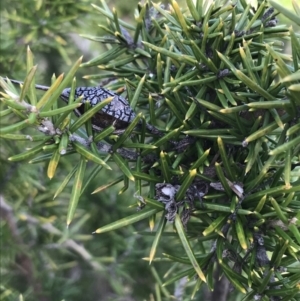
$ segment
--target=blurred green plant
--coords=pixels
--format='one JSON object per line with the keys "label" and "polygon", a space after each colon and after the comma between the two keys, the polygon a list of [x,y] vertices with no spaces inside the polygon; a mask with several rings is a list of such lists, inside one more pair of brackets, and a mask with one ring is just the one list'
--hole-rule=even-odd
{"label": "blurred green plant", "polygon": [[[136,24],[132,25],[120,19],[115,9],[111,11],[104,1],[92,8],[107,18],[107,25],[99,25],[106,34],[102,36],[82,35],[86,38],[105,44],[107,50],[89,61],[82,64],[80,58],[65,76],[52,78],[52,85],[42,98],[36,94],[34,76],[36,70],[30,48],[27,52],[27,76],[19,93],[9,81],[0,80],[3,91],[1,139],[7,143],[5,159],[10,153],[8,140],[30,140],[31,148],[22,153],[9,157],[10,161],[28,160],[32,163],[47,162],[47,176],[56,179],[61,162],[77,162],[67,168],[68,174],[55,189],[55,198],[66,197],[70,206],[54,215],[62,228],[64,218],[70,227],[69,232],[54,226],[51,217],[39,220],[33,216],[24,220],[60,237],[57,243],[78,254],[97,271],[107,271],[88,251],[90,236],[79,236],[75,233],[94,212],[83,213],[76,205],[89,201],[83,193],[99,174],[102,181],[109,175],[109,168],[114,170],[112,177],[94,189],[94,193],[105,192],[122,182],[119,193],[123,193],[129,188],[134,191],[130,203],[137,199],[139,212],[101,218],[93,222],[97,228],[94,233],[114,237],[115,230],[121,231],[139,221],[149,220],[151,232],[144,230],[145,223],[140,226],[139,235],[152,240],[149,255],[144,259],[150,263],[155,292],[149,300],[169,300],[173,298],[184,300],[204,294],[203,284],[220,294],[218,279],[225,276],[231,284],[220,289],[223,300],[227,300],[227,296],[233,287],[238,293],[231,298],[241,297],[245,300],[300,300],[299,285],[300,272],[299,259],[300,241],[299,224],[299,136],[299,82],[300,36],[290,27],[277,24],[277,15],[280,11],[297,24],[300,16],[300,6],[294,1],[295,13],[288,12],[276,2],[270,1],[274,8],[265,1],[258,1],[258,6],[254,8],[245,1],[239,0],[235,5],[219,0],[211,4],[199,0],[195,2],[187,1],[187,9],[183,11],[175,1],[166,6],[148,2],[139,5],[135,16]],[[103,72],[85,76],[96,86],[100,83],[110,89],[122,93],[125,87],[131,108],[141,113],[119,133],[115,132],[118,115],[113,123],[99,133],[93,130],[95,111],[86,101],[83,112],[75,122],[72,112],[79,104],[74,76],[79,66],[86,68],[98,66]],[[133,253],[128,258],[134,263],[144,255],[144,248],[140,245],[134,250],[133,243],[127,251]],[[72,87],[68,104],[59,108],[57,100],[65,87]],[[122,294],[122,284],[111,279],[110,285],[118,295]],[[292,55],[282,53],[285,39],[291,41]],[[130,278],[129,270],[124,268],[118,271]],[[158,132],[149,130],[149,124],[158,128]],[[85,239],[84,248],[75,241]],[[169,269],[162,278],[163,268]],[[74,297],[74,291],[64,297]],[[115,212],[112,204],[109,214]],[[211,293],[211,300],[217,298]],[[102,102],[96,108],[101,109]]]}
{"label": "blurred green plant", "polygon": [[[33,1],[29,0],[19,1],[14,1],[2,0],[0,7],[0,28],[1,32],[0,39],[0,48],[1,52],[0,61],[1,74],[13,74],[17,76],[24,74],[24,64],[26,48],[29,45],[38,58],[39,63],[45,68],[40,71],[39,79],[46,80],[54,73],[57,74],[61,72],[61,65],[71,65],[76,58],[78,53],[78,48],[82,51],[87,58],[94,52],[100,52],[102,48],[94,48],[85,41],[79,38],[79,34],[83,32],[100,33],[97,24],[101,22],[98,15],[94,14],[91,4],[91,0],[83,0],[72,2],[66,0],[60,1],[47,1],[43,0]],[[136,5],[137,0],[128,0],[127,5],[129,4],[130,10]],[[128,12],[128,7],[125,12],[120,2],[117,6],[120,10],[122,16]],[[111,1],[107,1],[109,5]]]}
{"label": "blurred green plant", "polygon": [[[21,68],[23,64],[22,58],[27,45],[31,45],[35,52],[45,53],[49,56],[57,57],[57,53],[63,58],[66,63],[70,63],[70,53],[66,51],[67,39],[67,32],[72,32],[72,28],[79,26],[80,16],[89,12],[91,15],[91,11],[85,0],[74,3],[71,6],[69,1],[34,1],[27,0],[23,1],[15,1],[14,6],[9,3],[2,3],[1,8],[1,52],[2,52],[0,64],[2,70],[15,70]],[[64,31],[61,30],[62,25],[66,27]]]}

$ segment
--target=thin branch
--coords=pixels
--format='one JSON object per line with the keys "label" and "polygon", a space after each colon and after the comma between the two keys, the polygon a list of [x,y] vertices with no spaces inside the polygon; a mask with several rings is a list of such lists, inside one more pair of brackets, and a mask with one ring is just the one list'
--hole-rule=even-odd
{"label": "thin branch", "polygon": [[[104,268],[97,262],[93,260],[93,256],[81,245],[76,242],[72,239],[67,239],[67,240],[63,242],[63,245],[76,253],[84,260],[94,269],[98,271],[104,271]],[[27,214],[23,215],[25,221],[27,221],[27,222],[38,226],[47,232],[51,234],[58,235],[62,235],[62,232],[51,224],[52,223],[46,223],[42,224],[38,219]]]}

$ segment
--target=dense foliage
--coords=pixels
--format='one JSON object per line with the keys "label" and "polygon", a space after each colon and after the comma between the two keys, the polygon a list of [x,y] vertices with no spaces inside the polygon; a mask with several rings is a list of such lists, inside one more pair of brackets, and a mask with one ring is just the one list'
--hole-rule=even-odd
{"label": "dense foliage", "polygon": [[[290,27],[278,24],[277,16],[280,11],[299,26],[300,6],[294,1],[295,15],[273,1],[258,1],[257,5],[241,0],[234,4],[221,0],[211,3],[199,0],[186,2],[188,7],[182,10],[175,0],[166,5],[146,2],[137,7],[134,25],[124,21],[102,1],[101,6],[93,5],[93,13],[99,14],[107,22],[101,24],[102,35],[81,34],[86,38],[104,45],[106,51],[83,63],[79,58],[64,76],[52,76],[52,86],[41,97],[35,88],[35,67],[31,50],[27,48],[27,75],[21,89],[16,89],[10,81],[2,79],[1,132],[3,191],[1,198],[4,263],[2,273],[7,278],[2,287],[2,294],[13,299],[21,291],[26,300],[80,299],[123,300],[160,300],[200,298],[225,300],[241,298],[245,300],[299,300],[300,265],[299,198],[300,183],[299,84],[300,36]],[[82,103],[75,79],[79,66],[91,86],[105,87],[116,93],[94,106]],[[126,104],[126,97],[130,105],[131,122],[119,122],[125,108],[113,103],[117,99]],[[72,87],[65,105],[57,101],[66,87]],[[291,42],[291,55],[283,51],[286,40]],[[112,122],[99,131],[97,126],[107,119]],[[112,105],[109,115],[96,113]],[[43,170],[28,168],[28,162],[39,165]],[[117,193],[126,195],[127,200],[117,201]],[[54,22],[50,29],[56,31],[59,22]],[[141,263],[143,256],[150,269]]]}

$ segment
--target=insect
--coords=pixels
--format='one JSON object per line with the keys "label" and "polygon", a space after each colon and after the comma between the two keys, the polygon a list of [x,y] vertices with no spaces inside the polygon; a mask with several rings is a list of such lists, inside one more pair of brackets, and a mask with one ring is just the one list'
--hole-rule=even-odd
{"label": "insect", "polygon": [[[103,101],[109,97],[113,97],[112,101],[95,114],[92,118],[92,126],[95,131],[100,131],[105,128],[113,124],[116,128],[116,132],[122,132],[133,120],[137,116],[133,110],[130,106],[128,101],[124,97],[120,96],[112,91],[101,87],[79,87],[75,89],[75,93],[74,97],[78,98],[82,95],[82,104],[89,101],[92,107]],[[60,97],[63,101],[68,102],[71,91],[71,88],[65,88],[61,93]],[[151,133],[162,137],[163,133],[155,127],[147,123],[146,122],[146,127]],[[79,117],[84,113],[84,107],[82,106],[74,110],[75,114]],[[50,87],[42,85],[35,85],[35,88],[39,90],[45,91],[49,90]],[[23,82],[21,81],[10,79],[11,82],[15,84],[23,84]]]}

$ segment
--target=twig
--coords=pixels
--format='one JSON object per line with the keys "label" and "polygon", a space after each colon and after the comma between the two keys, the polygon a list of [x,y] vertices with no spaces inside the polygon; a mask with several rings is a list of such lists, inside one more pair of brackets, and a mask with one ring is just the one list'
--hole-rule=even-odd
{"label": "twig", "polygon": [[[68,248],[72,250],[79,255],[93,268],[98,271],[104,271],[104,268],[97,262],[93,260],[93,256],[81,245],[76,242],[72,239],[67,239],[67,240],[63,242],[63,245]],[[48,223],[41,224],[36,218],[31,216],[27,214],[24,215],[26,221],[32,224],[37,225],[47,232],[53,234],[58,235],[62,235],[62,233],[59,229],[55,228],[52,224]]]}

